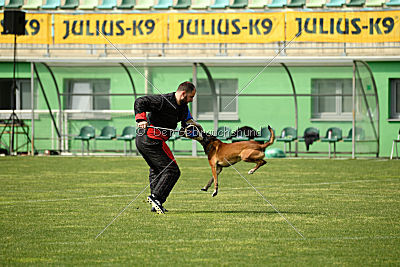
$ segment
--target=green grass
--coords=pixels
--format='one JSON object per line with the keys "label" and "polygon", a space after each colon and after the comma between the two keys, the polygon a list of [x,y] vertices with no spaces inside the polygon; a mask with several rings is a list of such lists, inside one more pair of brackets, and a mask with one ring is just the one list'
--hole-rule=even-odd
{"label": "green grass", "polygon": [[139,266],[206,265],[400,265],[400,161],[362,160],[273,159],[251,176],[246,174],[253,164],[241,163],[234,166],[305,236],[305,240],[278,214],[231,168],[224,169],[220,176],[220,191],[217,197],[211,198],[211,191],[206,193],[200,191],[210,178],[210,170],[206,158],[177,158],[182,175],[165,205],[169,212],[165,215],[157,215],[149,211],[149,205],[143,201],[148,194],[148,189],[96,240],[96,236],[146,186],[148,168],[142,158],[40,157],[5,157],[0,159],[0,265],[94,265],[98,264]]}

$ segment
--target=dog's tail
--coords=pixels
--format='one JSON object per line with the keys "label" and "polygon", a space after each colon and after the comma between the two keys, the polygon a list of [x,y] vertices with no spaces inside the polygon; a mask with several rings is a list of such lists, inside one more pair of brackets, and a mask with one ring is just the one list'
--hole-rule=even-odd
{"label": "dog's tail", "polygon": [[262,149],[266,149],[268,146],[272,145],[275,139],[275,135],[273,130],[268,124],[268,129],[270,132],[270,137],[269,141],[261,145]]}

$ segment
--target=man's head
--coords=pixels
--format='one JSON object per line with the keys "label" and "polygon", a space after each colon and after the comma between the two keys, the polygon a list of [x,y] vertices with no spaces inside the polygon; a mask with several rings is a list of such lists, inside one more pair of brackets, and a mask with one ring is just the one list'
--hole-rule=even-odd
{"label": "man's head", "polygon": [[193,99],[196,93],[196,89],[192,82],[187,81],[180,84],[175,94],[177,102],[179,105],[184,104],[186,104],[193,101]]}

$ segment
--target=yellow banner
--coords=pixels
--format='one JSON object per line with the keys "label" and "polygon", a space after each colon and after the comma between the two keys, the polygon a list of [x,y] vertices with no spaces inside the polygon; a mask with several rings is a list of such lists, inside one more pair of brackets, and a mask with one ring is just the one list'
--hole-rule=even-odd
{"label": "yellow banner", "polygon": [[291,12],[287,13],[286,26],[287,33],[286,40],[289,41],[297,35],[296,42],[344,42],[361,43],[384,42],[400,42],[400,25],[399,21],[400,15],[400,11],[380,11],[372,12]]}
{"label": "yellow banner", "polygon": [[[17,43],[42,44],[51,44],[51,14],[35,14],[25,13],[25,35],[17,36]],[[0,13],[0,17],[1,21],[0,26],[1,30],[0,37],[0,43],[14,43],[14,35],[10,34],[5,34],[3,24],[4,26],[4,13]]]}
{"label": "yellow banner", "polygon": [[54,40],[55,44],[108,44],[107,38],[112,44],[151,43],[167,43],[167,24],[168,14],[153,13],[153,14],[81,14],[76,15],[54,14],[55,31]]}
{"label": "yellow banner", "polygon": [[268,43],[284,40],[284,30],[285,22],[284,17],[285,13],[209,13],[187,14],[178,13],[169,15],[170,20],[169,43]]}

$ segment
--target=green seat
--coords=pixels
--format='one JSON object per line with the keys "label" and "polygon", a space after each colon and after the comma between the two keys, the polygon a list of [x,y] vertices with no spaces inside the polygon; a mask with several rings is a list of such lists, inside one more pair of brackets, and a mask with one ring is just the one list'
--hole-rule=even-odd
{"label": "green seat", "polygon": [[[298,139],[300,142],[304,142],[305,140],[305,138],[304,137],[310,134],[315,134],[319,136],[319,132],[320,132],[319,129],[318,129],[314,127],[309,127],[305,129],[303,137],[301,137]],[[318,141],[319,139],[319,137],[315,140]]]}
{"label": "green seat", "polygon": [[8,4],[4,7],[7,9],[17,9],[21,8],[24,4],[24,0],[10,0]]}
{"label": "green seat", "polygon": [[178,0],[176,5],[173,6],[174,9],[187,9],[189,8],[191,4],[191,0]]}
{"label": "green seat", "polygon": [[4,7],[5,3],[5,0],[0,0],[0,8]]}
{"label": "green seat", "polygon": [[329,150],[328,155],[329,153],[329,158],[331,158],[331,145],[333,142],[334,148],[334,155],[336,158],[336,142],[342,140],[342,131],[340,128],[334,127],[332,127],[328,129],[324,138],[321,138],[321,141],[324,142],[328,142],[329,144]]}
{"label": "green seat", "polygon": [[78,9],[85,10],[94,10],[95,8],[98,4],[98,0],[82,0],[78,7]]}
{"label": "green seat", "polygon": [[271,4],[266,5],[269,7],[267,8],[282,8],[287,5],[287,0],[272,0]]}
{"label": "green seat", "polygon": [[101,130],[101,134],[94,139],[99,140],[111,140],[116,138],[116,131],[115,127],[111,126],[106,126]]}
{"label": "green seat", "polygon": [[154,0],[136,0],[136,5],[133,7],[136,9],[142,9],[146,10],[151,9],[151,8],[154,4]]}
{"label": "green seat", "polygon": [[301,142],[305,142],[307,152],[308,150],[309,152],[309,147],[312,143],[320,140],[320,134],[319,129],[312,127],[310,127],[305,129],[303,137],[300,137],[298,140]]}
{"label": "green seat", "polygon": [[308,0],[310,1],[306,3],[306,7],[311,7],[309,8],[318,7],[323,7],[325,5],[326,1],[324,0]]}
{"label": "green seat", "polygon": [[117,5],[117,0],[103,0],[101,5],[97,6],[98,9],[109,9],[107,10],[115,8]]}
{"label": "green seat", "polygon": [[66,0],[64,5],[59,8],[64,9],[75,9],[77,8],[79,4],[79,0]]}
{"label": "green seat", "polygon": [[251,139],[247,137],[244,133],[245,132],[239,131],[238,130],[237,135],[238,136],[232,137],[231,142],[232,140],[232,144],[233,142],[248,141]]}
{"label": "green seat", "polygon": [[370,7],[382,7],[385,2],[385,0],[366,0],[365,6]]}
{"label": "green seat", "polygon": [[[126,126],[123,130],[121,136],[118,136],[117,139],[118,140],[124,141],[124,155],[127,155],[127,143],[129,143],[130,147],[130,153],[132,153],[132,142],[136,137],[136,127],[132,126]],[[138,154],[137,152],[136,150],[136,154]]]}
{"label": "green seat", "polygon": [[219,127],[217,130],[216,137],[221,140],[224,141],[225,141],[231,138],[231,129],[229,127],[223,126],[224,127]]}
{"label": "green seat", "polygon": [[215,0],[214,4],[209,7],[212,9],[224,9],[230,5],[229,0]]}
{"label": "green seat", "polygon": [[210,5],[210,0],[192,0],[191,8],[194,9],[207,9]]}
{"label": "green seat", "polygon": [[78,136],[75,136],[74,140],[81,140],[82,144],[82,156],[84,153],[84,144],[86,141],[87,145],[87,151],[89,155],[89,141],[94,138],[95,138],[95,130],[93,126],[85,126],[83,127],[82,127]]}
{"label": "green seat", "polygon": [[28,0],[26,4],[22,6],[22,9],[39,9],[42,4],[42,0]]}
{"label": "green seat", "polygon": [[45,4],[42,6],[40,7],[43,9],[56,9],[60,7],[61,5],[61,0],[47,0]]}
{"label": "green seat", "polygon": [[168,9],[173,6],[173,0],[159,0],[158,4],[152,7],[155,9]]}
{"label": "green seat", "polygon": [[361,7],[365,4],[365,0],[350,0],[349,3],[346,4],[346,6],[357,7]]}
{"label": "green seat", "polygon": [[284,151],[286,154],[286,144],[289,144],[289,153],[291,153],[291,142],[293,142],[297,140],[297,131],[295,128],[291,127],[286,127],[282,130],[281,134],[276,140],[280,142],[284,142]]}
{"label": "green seat", "polygon": [[248,7],[252,9],[264,9],[267,5],[268,2],[265,0],[252,0],[254,1],[250,1],[252,2],[248,4]]}
{"label": "green seat", "polygon": [[[174,131],[173,133],[168,140],[168,141],[172,142],[172,151],[175,151],[175,141],[179,140],[180,138],[179,133],[178,131]],[[178,128],[175,130],[179,130],[179,128]]]}
{"label": "green seat", "polygon": [[136,2],[135,0],[122,0],[121,4],[118,7],[117,5],[117,9],[131,9],[135,6]]}
{"label": "green seat", "polygon": [[390,1],[384,4],[387,6],[400,6],[400,0],[390,0]]}
{"label": "green seat", "polygon": [[[365,136],[363,129],[361,128],[356,127],[355,134],[355,140],[357,141],[362,140],[366,137]],[[346,142],[352,142],[352,133],[353,129],[351,128],[348,133],[347,137],[343,138],[343,141]]]}
{"label": "green seat", "polygon": [[[259,136],[255,138],[254,137],[254,141],[263,142],[269,141],[271,133],[270,132],[267,127],[262,127],[261,129],[260,136]],[[273,129],[274,133],[276,132]]]}
{"label": "green seat", "polygon": [[306,0],[291,0],[291,2],[286,6],[289,7],[297,7],[301,8],[306,4]]}
{"label": "green seat", "polygon": [[346,0],[331,0],[330,2],[325,5],[328,7],[342,7],[346,2]]}
{"label": "green seat", "polygon": [[228,6],[231,8],[246,8],[248,4],[248,0],[234,0],[234,2],[230,5]]}

